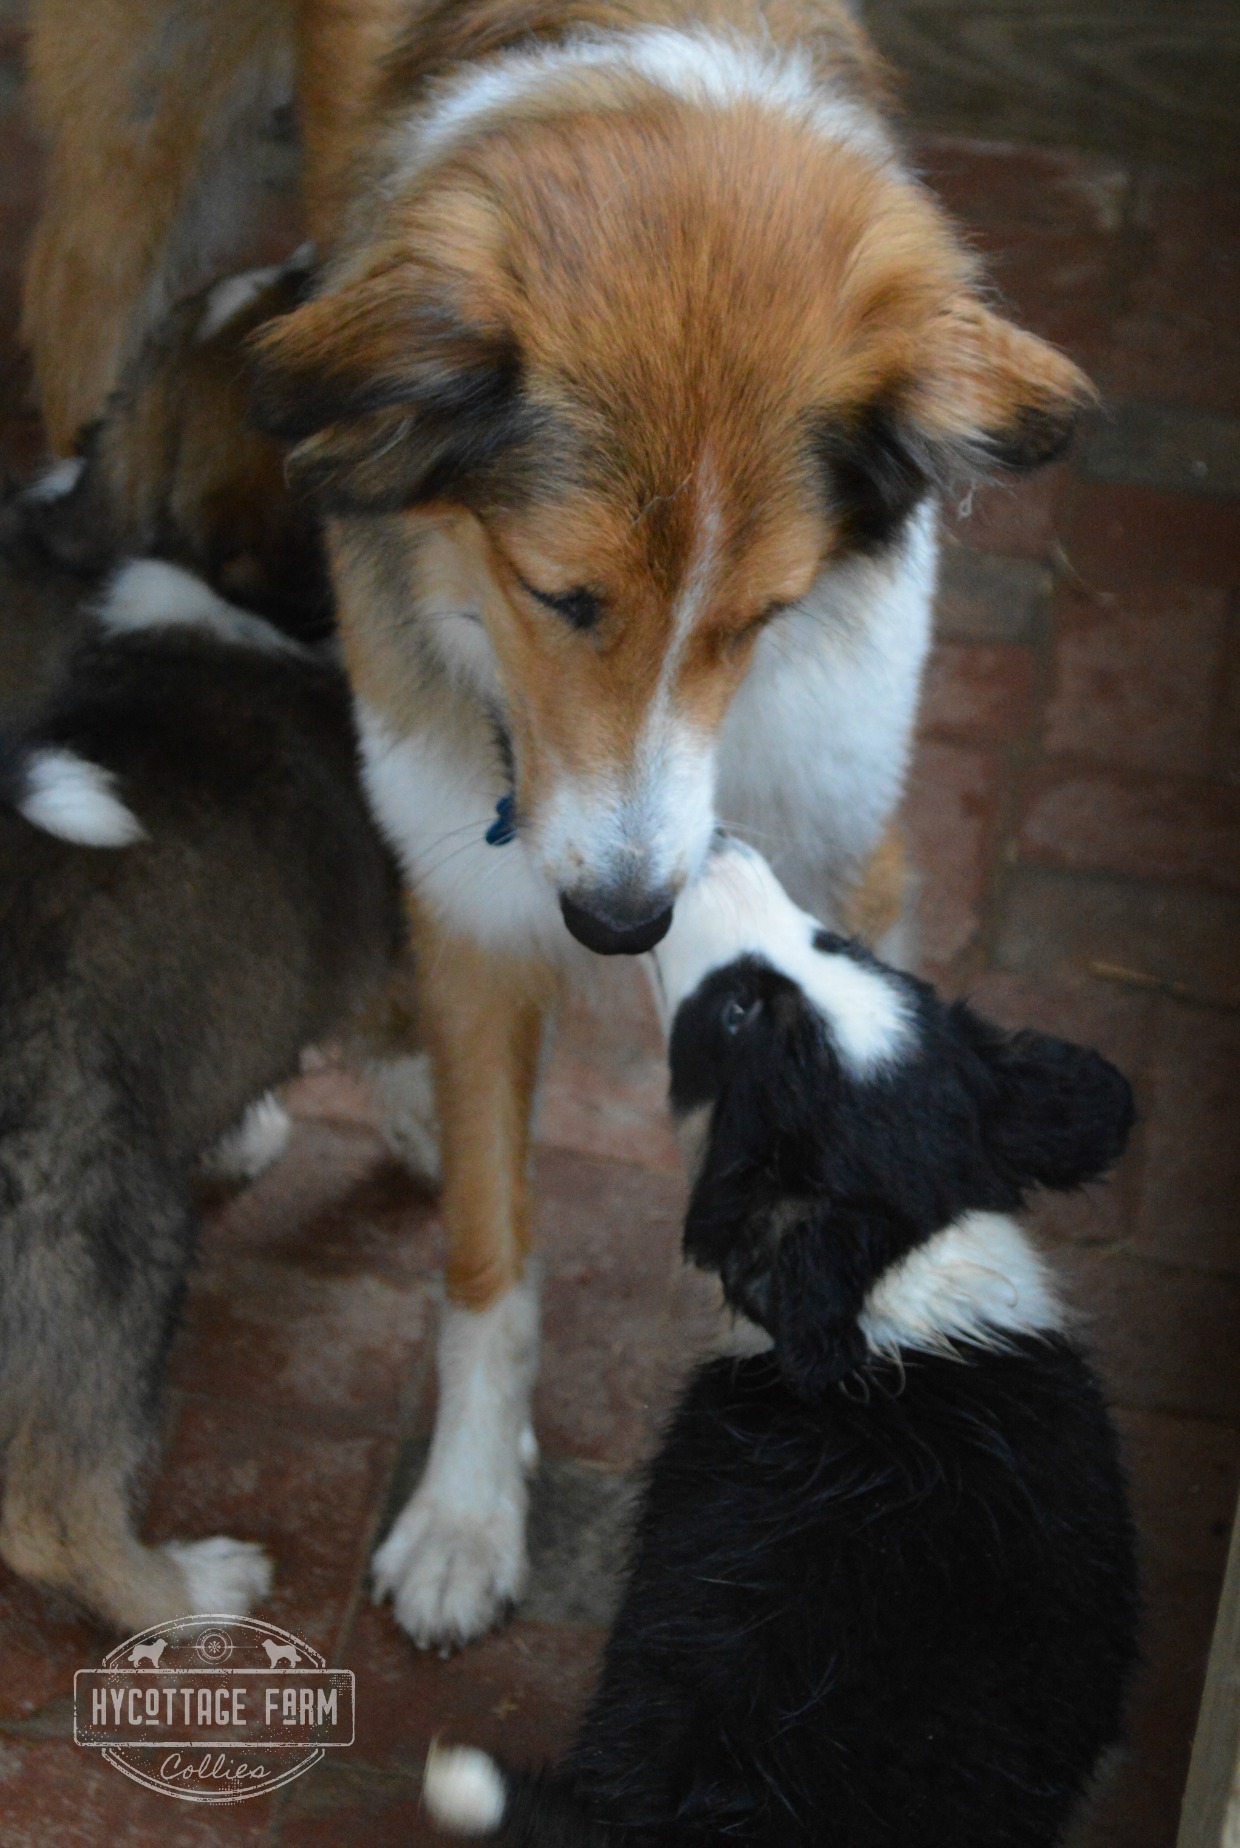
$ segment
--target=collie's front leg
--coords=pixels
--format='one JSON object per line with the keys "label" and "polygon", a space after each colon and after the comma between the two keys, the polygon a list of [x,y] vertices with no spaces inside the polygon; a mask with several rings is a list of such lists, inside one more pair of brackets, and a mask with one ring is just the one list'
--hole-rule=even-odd
{"label": "collie's front leg", "polygon": [[429,1460],[421,1483],[373,1558],[375,1596],[392,1596],[397,1620],[419,1646],[455,1647],[487,1631],[521,1593],[526,1578],[526,1476],[538,1458],[529,1415],[538,1354],[538,1292],[529,1264],[527,1176],[530,1121],[551,978],[544,967],[496,957],[418,917],[415,922],[421,1022],[434,1064],[443,1178],[443,1207],[448,1236],[447,1297],[438,1350],[439,1402]]}

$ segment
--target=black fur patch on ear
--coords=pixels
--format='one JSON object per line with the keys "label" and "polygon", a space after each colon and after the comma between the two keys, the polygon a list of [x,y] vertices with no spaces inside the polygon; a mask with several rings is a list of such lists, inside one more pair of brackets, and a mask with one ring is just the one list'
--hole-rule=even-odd
{"label": "black fur patch on ear", "polygon": [[932,488],[931,476],[914,453],[891,406],[878,401],[863,407],[852,419],[826,418],[819,426],[815,438],[816,457],[825,477],[829,503],[842,528],[842,550],[864,554],[877,552],[897,538],[912,513]]}
{"label": "black fur patch on ear", "polygon": [[1101,1177],[1122,1156],[1135,1120],[1133,1093],[1125,1077],[1097,1052],[1030,1029],[1007,1035],[961,1008],[975,1045],[984,1055],[997,1085],[994,1100],[986,1115],[986,1137],[995,1163],[1013,1174],[1022,1189],[1037,1184],[1066,1191]]}
{"label": "black fur patch on ear", "polygon": [[455,499],[466,505],[483,501],[501,480],[505,499],[512,502],[546,481],[547,468],[537,469],[531,451],[539,435],[546,433],[546,418],[496,383],[489,390],[481,385],[460,394],[453,408],[410,403],[400,409],[337,425],[300,444],[290,455],[290,473],[300,488],[313,494],[325,512],[392,513],[438,499]]}
{"label": "black fur patch on ear", "polygon": [[266,433],[293,445],[289,472],[331,512],[392,512],[438,498],[466,499],[482,494],[502,458],[506,496],[528,492],[535,476],[529,457],[523,470],[517,453],[543,432],[548,418],[523,396],[523,365],[518,345],[509,334],[472,326],[445,307],[423,303],[411,309],[396,294],[371,289],[354,301],[324,297],[262,330],[253,349],[255,419]]}
{"label": "black fur patch on ear", "polygon": [[1052,462],[1065,452],[1071,444],[1079,416],[1079,406],[1041,407],[1026,405],[1010,427],[1001,431],[986,431],[976,446],[981,465],[987,469],[997,468],[1022,473]]}
{"label": "black fur patch on ear", "polygon": [[300,442],[338,424],[354,423],[397,408],[472,421],[490,421],[514,399],[521,382],[520,355],[513,341],[484,335],[439,317],[424,314],[412,319],[407,331],[409,351],[406,362],[396,366],[388,356],[368,372],[352,354],[348,364],[286,367],[268,362],[260,345],[255,356],[255,417],[260,429],[284,442]]}

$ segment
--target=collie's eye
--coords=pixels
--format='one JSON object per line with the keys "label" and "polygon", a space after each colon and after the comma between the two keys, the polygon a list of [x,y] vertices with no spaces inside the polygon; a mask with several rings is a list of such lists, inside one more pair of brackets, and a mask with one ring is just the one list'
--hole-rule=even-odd
{"label": "collie's eye", "polygon": [[732,646],[738,647],[755,641],[768,624],[795,607],[793,603],[786,601],[777,601],[770,604],[732,636]]}
{"label": "collie's eye", "polygon": [[602,599],[598,594],[582,586],[562,593],[550,593],[539,590],[521,578],[522,586],[530,596],[565,619],[574,629],[587,630],[595,626],[601,618],[603,610]]}
{"label": "collie's eye", "polygon": [[732,998],[726,1002],[721,1017],[722,1031],[729,1037],[736,1037],[756,1012],[760,1004],[756,1002],[747,1005],[738,999]]}

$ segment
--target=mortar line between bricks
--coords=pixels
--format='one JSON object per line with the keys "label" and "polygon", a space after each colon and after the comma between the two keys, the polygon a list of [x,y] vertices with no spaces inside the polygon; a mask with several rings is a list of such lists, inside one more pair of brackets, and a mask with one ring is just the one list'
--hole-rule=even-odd
{"label": "mortar line between bricks", "polygon": [[1214,774],[1214,779],[1222,788],[1236,789],[1240,784],[1240,774],[1224,775],[1222,768],[1222,759],[1225,746],[1228,695],[1235,666],[1234,657],[1240,653],[1240,588],[1227,591],[1224,613],[1224,645],[1220,652],[1209,732],[1209,758]]}
{"label": "mortar line between bricks", "polygon": [[995,825],[995,834],[984,877],[980,923],[975,946],[982,967],[996,967],[995,950],[1017,862],[1014,851],[1026,787],[1034,764],[1038,760],[1052,681],[1055,637],[1054,614],[1060,575],[1052,562],[1051,579],[1043,591],[1035,631],[1027,643],[1035,666],[1024,734],[1017,742],[999,748],[1007,773]]}
{"label": "mortar line between bricks", "polygon": [[[1169,786],[1188,786],[1196,790],[1221,790],[1235,795],[1236,784],[1208,770],[1165,770],[1117,762],[1104,756],[1089,755],[1078,747],[1037,752],[1038,757],[1048,768],[1073,775],[1112,782],[1124,788],[1147,791]],[[1226,660],[1216,669],[1217,693],[1226,694]],[[1231,619],[1233,593],[1228,592],[1227,621]],[[1240,506],[1238,506],[1238,529],[1240,529]]]}
{"label": "mortar line between bricks", "polygon": [[1240,1423],[1235,1418],[1209,1412],[1203,1409],[1191,1409],[1182,1405],[1160,1402],[1138,1401],[1118,1395],[1110,1390],[1106,1369],[1094,1359],[1111,1410],[1120,1413],[1155,1416],[1179,1423],[1189,1423],[1207,1427],[1214,1432],[1228,1432],[1240,1437]]}
{"label": "mortar line between bricks", "polygon": [[252,1409],[260,1402],[265,1423],[339,1440],[366,1439],[400,1445],[403,1440],[403,1432],[399,1423],[379,1424],[367,1421],[364,1414],[342,1411],[335,1407],[293,1403],[283,1404],[243,1397],[235,1397],[191,1387],[179,1387],[174,1389],[185,1403],[226,1408],[232,1411]]}

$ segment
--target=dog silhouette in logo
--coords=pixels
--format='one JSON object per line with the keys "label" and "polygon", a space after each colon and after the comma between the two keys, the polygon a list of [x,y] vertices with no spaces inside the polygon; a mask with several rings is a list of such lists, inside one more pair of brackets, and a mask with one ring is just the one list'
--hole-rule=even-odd
{"label": "dog silhouette in logo", "polygon": [[136,1667],[140,1660],[146,1662],[153,1668],[158,1668],[161,1656],[168,1645],[166,1639],[160,1638],[153,1642],[146,1644],[137,1644],[130,1652],[129,1658],[132,1665]]}
{"label": "dog silhouette in logo", "polygon": [[263,1647],[269,1659],[269,1665],[273,1669],[282,1664],[292,1668],[297,1667],[299,1659],[294,1644],[276,1645],[268,1639],[263,1639]]}

